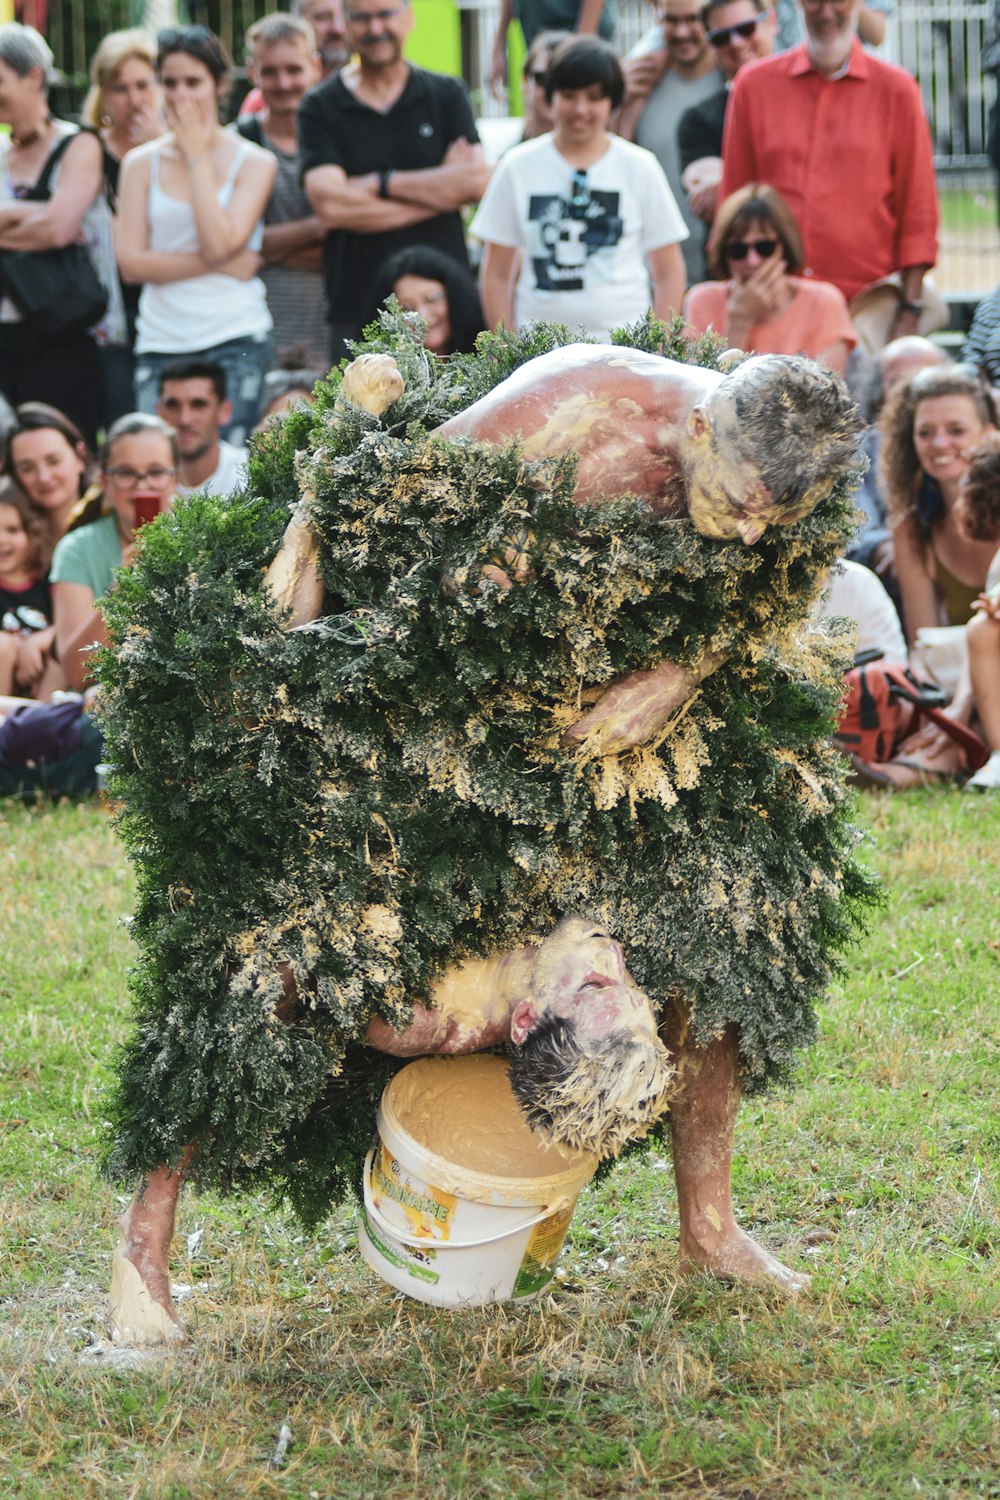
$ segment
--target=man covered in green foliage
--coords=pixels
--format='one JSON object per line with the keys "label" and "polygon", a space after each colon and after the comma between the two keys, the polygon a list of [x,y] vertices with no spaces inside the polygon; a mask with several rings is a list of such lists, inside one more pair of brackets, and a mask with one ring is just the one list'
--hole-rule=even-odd
{"label": "man covered in green foliage", "polygon": [[[257,451],[252,474],[256,497],[226,509],[196,500],[155,526],[108,608],[118,651],[105,663],[109,729],[127,800],[121,827],[138,863],[136,1027],[119,1060],[108,1171],[144,1176],[119,1252],[152,1307],[152,1337],[176,1330],[165,1264],[178,1188],[185,1173],[205,1184],[271,1183],[312,1219],[353,1179],[390,1061],[372,1047],[402,1052],[436,1014],[420,1005],[460,962],[509,953],[569,912],[582,911],[623,943],[636,980],[655,1002],[679,1071],[670,1114],[681,1219],[681,1266],[797,1289],[799,1279],[736,1227],[728,1182],[738,1096],[783,1075],[815,1029],[814,1005],[871,890],[850,855],[852,835],[827,733],[839,686],[839,647],[804,624],[817,579],[842,546],[852,512],[846,497],[858,419],[835,379],[799,361],[753,360],[730,376],[661,359],[662,329],[640,326],[618,349],[561,349],[558,331],[488,340],[477,356],[440,367],[391,322],[380,343],[403,369],[402,389],[373,411],[332,387]],[[267,574],[292,612],[279,613],[260,575]],[[278,536],[300,494],[304,498],[280,550]],[[513,996],[506,1027],[516,1045],[520,1036]]]}

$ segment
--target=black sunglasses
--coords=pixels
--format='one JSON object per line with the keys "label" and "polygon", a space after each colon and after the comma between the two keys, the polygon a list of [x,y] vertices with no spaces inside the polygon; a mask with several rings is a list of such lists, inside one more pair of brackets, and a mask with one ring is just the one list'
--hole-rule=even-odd
{"label": "black sunglasses", "polygon": [[571,193],[569,203],[570,209],[577,215],[586,211],[592,201],[587,179],[586,169],[574,171],[571,181]]}
{"label": "black sunglasses", "polygon": [[542,70],[532,71],[529,75],[538,87],[544,87],[547,79],[547,70]]}
{"label": "black sunglasses", "polygon": [[735,36],[747,40],[752,37],[759,23],[759,16],[734,25],[715,29],[707,31],[707,40],[713,47],[720,48],[729,45]]}
{"label": "black sunglasses", "polygon": [[760,239],[751,241],[734,241],[727,244],[724,252],[727,259],[737,261],[745,259],[752,248],[762,259],[766,259],[773,255],[779,244],[778,239]]}

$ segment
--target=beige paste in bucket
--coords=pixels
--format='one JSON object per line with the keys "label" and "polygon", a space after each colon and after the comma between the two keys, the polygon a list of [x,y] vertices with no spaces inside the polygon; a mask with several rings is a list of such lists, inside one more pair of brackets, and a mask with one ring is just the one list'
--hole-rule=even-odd
{"label": "beige paste in bucket", "polygon": [[463,1057],[461,1068],[452,1066],[449,1059],[424,1059],[399,1072],[389,1088],[389,1104],[401,1127],[431,1154],[467,1172],[521,1181],[556,1177],[568,1172],[577,1173],[589,1154],[550,1142],[528,1127],[512,1092],[505,1060],[488,1054]]}
{"label": "beige paste in bucket", "polygon": [[591,1153],[551,1143],[527,1127],[511,1088],[505,1059],[493,1055],[416,1059],[396,1074],[384,1091],[378,1113],[378,1140],[366,1163],[363,1182],[364,1202],[358,1242],[365,1260],[388,1284],[421,1301],[446,1307],[529,1300],[550,1284],[578,1194],[594,1174],[599,1161]]}

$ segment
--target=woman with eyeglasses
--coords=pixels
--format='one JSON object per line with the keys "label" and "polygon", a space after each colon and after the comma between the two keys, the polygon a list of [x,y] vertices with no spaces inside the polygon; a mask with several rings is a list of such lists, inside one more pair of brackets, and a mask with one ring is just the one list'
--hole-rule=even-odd
{"label": "woman with eyeglasses", "polygon": [[496,169],[470,231],[484,242],[480,286],[487,325],[519,328],[536,321],[560,322],[607,342],[613,329],[640,319],[650,310],[667,321],[680,306],[684,284],[684,265],[679,245],[688,233],[659,163],[651,153],[610,133],[608,124],[624,93],[623,71],[614,48],[596,36],[570,37],[553,52],[544,91],[553,108],[553,131],[510,148]]}
{"label": "woman with eyeglasses", "polygon": [[54,553],[50,572],[57,654],[71,688],[81,692],[91,679],[91,647],[107,640],[99,602],[110,587],[119,568],[131,564],[138,528],[172,505],[180,456],[174,431],[157,416],[134,412],[119,419],[109,431],[100,456],[100,489],[86,499]]}
{"label": "woman with eyeglasses", "polygon": [[709,245],[709,267],[716,280],[701,283],[689,289],[684,310],[689,327],[696,333],[713,331],[746,353],[803,354],[843,376],[857,338],[843,295],[834,285],[800,276],[805,256],[797,226],[785,201],[773,186],[753,183],[742,188],[724,201],[718,212]]}
{"label": "woman with eyeglasses", "polygon": [[214,359],[225,369],[234,407],[222,435],[238,447],[257,422],[263,378],[272,365],[271,317],[259,272],[264,210],[274,185],[277,163],[273,153],[222,127],[219,110],[228,88],[230,66],[219,39],[203,25],[164,29],[158,36],[157,71],[166,113],[167,133],[132,150],[122,159],[119,186],[118,260],[123,279],[143,284],[137,319],[135,401],[140,410],[155,412],[162,369],[178,356],[196,354]]}

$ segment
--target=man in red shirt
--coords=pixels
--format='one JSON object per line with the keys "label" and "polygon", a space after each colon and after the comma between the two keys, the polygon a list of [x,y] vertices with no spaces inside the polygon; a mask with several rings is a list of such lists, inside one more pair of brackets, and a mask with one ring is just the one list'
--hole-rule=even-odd
{"label": "man in red shirt", "polygon": [[747,182],[768,182],[788,201],[803,237],[808,270],[819,279],[835,283],[849,301],[867,285],[899,272],[902,296],[890,338],[917,333],[924,275],[936,261],[938,210],[930,137],[917,84],[907,72],[865,53],[855,34],[862,0],[801,0],[807,40],[782,54],[746,64],[734,81],[726,120],[720,201]]}

